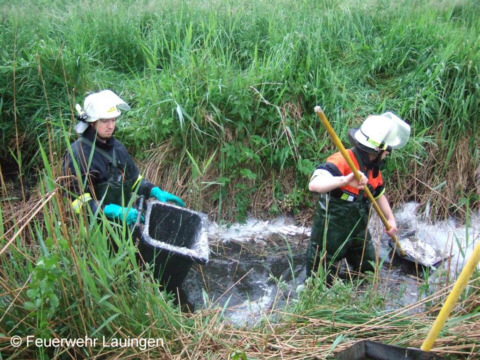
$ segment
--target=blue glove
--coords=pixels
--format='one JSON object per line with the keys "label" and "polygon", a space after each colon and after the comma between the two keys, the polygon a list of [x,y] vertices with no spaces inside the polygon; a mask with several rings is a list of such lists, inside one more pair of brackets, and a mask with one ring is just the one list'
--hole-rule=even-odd
{"label": "blue glove", "polygon": [[104,213],[108,218],[113,219],[120,220],[126,217],[126,221],[127,225],[135,224],[138,216],[138,210],[132,208],[128,209],[115,204],[107,204],[104,209]]}
{"label": "blue glove", "polygon": [[160,189],[159,187],[153,187],[150,193],[150,196],[157,198],[158,200],[162,202],[166,202],[171,201],[176,203],[180,206],[185,207],[185,205],[183,201],[178,197]]}

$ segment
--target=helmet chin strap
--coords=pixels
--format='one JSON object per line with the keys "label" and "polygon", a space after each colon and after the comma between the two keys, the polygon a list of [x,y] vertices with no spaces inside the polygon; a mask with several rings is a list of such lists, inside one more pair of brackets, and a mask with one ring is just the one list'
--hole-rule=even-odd
{"label": "helmet chin strap", "polygon": [[385,151],[386,150],[381,150],[376,154],[374,159],[372,160],[369,156],[374,154],[372,154],[358,148],[357,148],[364,164],[368,168],[372,170],[372,174],[373,178],[375,178],[379,175],[379,171],[382,166],[384,165],[384,161],[382,160],[382,156]]}
{"label": "helmet chin strap", "polygon": [[379,172],[379,169],[384,166],[385,162],[382,158],[383,154],[390,150],[380,150],[377,154],[374,160],[372,160],[373,168],[373,177],[377,177]]}
{"label": "helmet chin strap", "polygon": [[377,164],[380,166],[383,165],[382,156],[385,152],[385,150],[380,150],[377,154],[374,160],[372,160],[372,163]]}

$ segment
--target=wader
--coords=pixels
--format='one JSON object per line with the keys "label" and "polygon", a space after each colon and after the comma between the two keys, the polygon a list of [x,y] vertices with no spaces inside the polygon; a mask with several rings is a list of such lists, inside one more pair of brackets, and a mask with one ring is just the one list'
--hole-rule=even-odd
{"label": "wader", "polygon": [[[356,197],[344,193],[340,198],[327,194],[321,194],[313,221],[310,241],[306,255],[306,272],[308,277],[317,271],[321,262],[326,274],[330,273],[330,267],[343,258],[347,259],[349,265],[356,271],[374,271],[374,266],[369,262],[375,262],[376,256],[368,229],[370,205],[362,190]],[[356,154],[360,167],[363,168],[358,155]]]}

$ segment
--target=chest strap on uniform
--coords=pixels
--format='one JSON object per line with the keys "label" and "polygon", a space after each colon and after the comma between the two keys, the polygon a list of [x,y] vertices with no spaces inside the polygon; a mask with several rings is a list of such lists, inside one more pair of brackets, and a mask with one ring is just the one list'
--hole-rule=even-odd
{"label": "chest strap on uniform", "polygon": [[117,167],[119,163],[117,162],[115,149],[112,149],[113,155],[113,157],[107,152],[103,149],[99,147],[94,146],[94,144],[88,139],[84,137],[80,137],[80,141],[85,144],[89,146],[100,154],[105,158],[111,162],[114,167]]}

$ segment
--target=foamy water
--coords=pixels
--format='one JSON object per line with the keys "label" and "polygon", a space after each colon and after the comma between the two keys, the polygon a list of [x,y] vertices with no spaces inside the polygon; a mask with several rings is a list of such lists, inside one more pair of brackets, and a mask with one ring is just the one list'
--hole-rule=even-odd
{"label": "foamy water", "polygon": [[219,225],[216,223],[211,223],[208,231],[210,239],[220,239],[227,242],[232,240],[239,241],[257,241],[266,239],[273,234],[278,234],[286,236],[295,236],[304,235],[309,237],[310,235],[311,228],[307,227],[299,226],[294,225],[293,220],[285,217],[280,217],[276,219],[267,221],[250,218],[243,224],[236,223],[229,226],[225,225]]}
{"label": "foamy water", "polygon": [[432,248],[446,255],[451,257],[452,270],[458,272],[462,270],[466,262],[471,256],[475,246],[480,239],[480,212],[472,214],[467,224],[460,224],[454,220],[450,220],[433,223],[422,220],[417,213],[418,205],[414,203],[407,203],[399,212],[395,213],[397,222],[408,228],[416,231],[416,237]]}
{"label": "foamy water", "polygon": [[[480,214],[476,213],[472,215],[467,225],[451,220],[433,223],[423,220],[417,213],[418,205],[414,203],[407,203],[402,208],[395,211],[396,220],[400,230],[398,238],[403,249],[408,254],[427,265],[435,263],[438,259],[450,257],[450,272],[453,278],[457,277],[472,254],[474,248],[480,237]],[[262,245],[273,235],[281,236],[286,239],[297,238],[309,238],[311,227],[296,226],[291,218],[281,217],[274,220],[266,221],[250,218],[243,224],[234,224],[229,226],[212,223],[208,226],[209,239],[226,243],[233,241],[238,242],[247,242]],[[264,315],[269,313],[278,295],[278,285],[269,280],[268,269],[255,273],[256,279],[251,285],[253,292],[246,291],[243,300],[237,298],[242,296],[240,292],[236,292],[237,301],[225,311],[226,316],[235,326],[252,325]],[[374,242],[381,256],[387,254],[389,249],[386,235],[383,226],[378,216],[374,215],[370,224],[370,230]],[[401,274],[395,274],[397,283],[405,283],[409,281],[407,298],[396,300],[398,307],[416,300],[417,293],[415,282],[407,279],[403,282]],[[296,269],[298,278],[290,279],[284,284],[294,297],[296,286],[304,280],[304,270],[298,270],[298,263]],[[287,259],[281,259],[287,268],[291,265]],[[225,296],[225,302],[228,297],[228,292]],[[402,234],[409,235],[402,238]]]}

